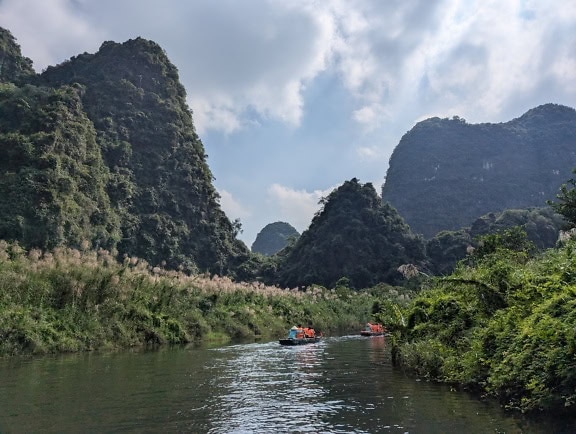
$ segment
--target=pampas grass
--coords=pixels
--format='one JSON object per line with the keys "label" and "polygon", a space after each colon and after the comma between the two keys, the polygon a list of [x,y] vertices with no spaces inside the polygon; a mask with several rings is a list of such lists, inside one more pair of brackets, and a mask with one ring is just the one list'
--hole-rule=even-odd
{"label": "pampas grass", "polygon": [[226,277],[205,274],[193,275],[152,265],[141,259],[127,256],[118,261],[117,254],[103,249],[91,250],[86,242],[80,249],[58,248],[46,253],[34,248],[27,252],[17,244],[0,241],[0,355],[78,351],[126,347],[138,345],[179,344],[210,339],[217,336],[221,339],[269,339],[284,335],[287,328],[296,323],[311,323],[326,332],[353,328],[365,321],[374,298],[367,294],[351,292],[344,294],[316,286],[304,289],[268,286],[258,282],[235,282]]}

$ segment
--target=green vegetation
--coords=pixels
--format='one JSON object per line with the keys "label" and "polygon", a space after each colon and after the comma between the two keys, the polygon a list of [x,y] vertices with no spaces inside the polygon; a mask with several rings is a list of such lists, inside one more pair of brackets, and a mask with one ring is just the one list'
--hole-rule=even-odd
{"label": "green vegetation", "polygon": [[420,122],[404,135],[392,155],[382,191],[383,200],[392,203],[414,232],[430,238],[442,230],[458,230],[471,225],[479,216],[508,209],[516,209],[545,206],[547,199],[553,199],[562,182],[569,177],[576,164],[576,156],[573,152],[573,144],[576,140],[576,109],[555,104],[546,104],[530,110],[520,117],[505,123],[493,124],[470,124],[459,118],[447,119],[433,118]]}
{"label": "green vegetation", "polygon": [[28,58],[22,56],[21,51],[12,34],[6,29],[0,28],[0,83],[11,82],[19,83],[36,74],[35,73],[32,66],[32,61]]}
{"label": "green vegetation", "polygon": [[424,377],[457,384],[498,397],[509,408],[530,411],[545,409],[567,412],[576,401],[576,258],[576,241],[568,241],[564,246],[533,256],[533,246],[520,229],[516,228],[502,233],[485,236],[467,264],[461,263],[450,276],[428,280],[429,288],[424,290],[405,308],[398,307],[399,315],[392,316],[381,313],[380,318],[395,333],[393,354],[395,361]]}
{"label": "green vegetation", "polygon": [[291,325],[311,322],[318,329],[327,333],[358,328],[369,317],[375,298],[367,293],[356,293],[344,287],[333,290],[313,286],[306,291],[285,290],[260,284],[235,283],[227,278],[188,275],[151,266],[144,261],[128,257],[120,265],[109,252],[58,248],[49,253],[34,249],[27,252],[17,244],[9,244],[2,241],[0,245],[0,355],[32,354],[117,348],[149,344],[175,344],[197,341],[260,338],[266,339],[283,336]]}
{"label": "green vegetation", "polygon": [[82,102],[88,117],[94,125],[103,158],[111,174],[108,190],[111,203],[120,215],[122,237],[117,246],[120,253],[143,258],[155,265],[165,264],[168,268],[233,275],[235,266],[247,259],[249,252],[245,245],[236,239],[237,229],[220,208],[218,195],[212,184],[213,178],[207,164],[203,145],[195,131],[184,88],[179,81],[178,72],[161,48],[154,42],[137,38],[121,44],[105,41],[96,54],[81,54],[60,65],[49,68],[36,80],[43,85],[57,87],[77,83],[83,87]]}
{"label": "green vegetation", "polygon": [[397,269],[400,265],[407,263],[419,263],[425,259],[423,240],[413,235],[398,213],[389,204],[383,203],[371,183],[361,184],[354,178],[333,191],[327,198],[322,201],[323,209],[318,212],[312,221],[310,226],[301,236],[293,247],[288,249],[278,267],[278,279],[282,286],[291,286],[318,284],[328,287],[335,287],[338,281],[343,278],[348,280],[350,287],[358,289],[370,287],[382,282],[393,284],[402,278]]}
{"label": "green vegetation", "polygon": [[[564,217],[572,227],[576,226],[576,179],[572,178],[568,180],[568,182],[560,187],[560,191],[556,196],[557,202],[548,201],[548,204],[558,213],[564,216]],[[576,168],[572,172],[576,174]]]}
{"label": "green vegetation", "polygon": [[272,256],[298,239],[300,235],[296,229],[288,223],[284,222],[275,222],[267,225],[259,232],[251,248],[252,253],[259,253],[266,256]]}
{"label": "green vegetation", "polygon": [[106,41],[96,54],[81,54],[59,65],[48,67],[40,76],[34,73],[30,60],[21,56],[19,48],[9,31],[0,28],[0,217],[0,238],[18,242],[25,248],[79,247],[83,241],[109,250],[117,249],[121,255],[138,256],[155,265],[192,272],[207,272],[234,276],[235,269],[249,258],[250,252],[236,237],[239,226],[228,219],[220,207],[203,146],[195,131],[184,88],[179,82],[177,70],[157,44],[140,38],[121,44]]}
{"label": "green vegetation", "polygon": [[429,267],[433,275],[446,275],[452,272],[459,261],[466,257],[468,249],[472,246],[473,241],[468,230],[462,229],[458,231],[442,231],[437,234],[431,239],[426,242],[426,252],[429,262]]}
{"label": "green vegetation", "polygon": [[544,250],[555,246],[558,240],[561,229],[565,227],[567,222],[562,215],[555,213],[551,208],[532,208],[530,209],[511,209],[498,213],[490,213],[479,218],[468,228],[463,228],[457,231],[442,231],[426,242],[426,252],[428,260],[428,266],[431,273],[435,275],[443,275],[450,274],[454,269],[459,261],[465,258],[469,249],[477,245],[477,239],[484,235],[498,233],[516,227],[521,227],[526,233],[528,238],[538,250]]}
{"label": "green vegetation", "polygon": [[[292,233],[275,228],[282,244],[254,255],[236,237],[240,224],[229,220],[220,207],[202,143],[196,133],[177,70],[157,43],[138,38],[122,44],[106,41],[96,54],[82,54],[37,76],[9,32],[0,28],[0,240],[0,279],[0,355],[50,353],[230,339],[269,339],[282,336],[290,325],[310,322],[323,332],[356,330],[368,319],[381,321],[392,333],[393,359],[424,377],[462,385],[500,398],[508,407],[530,412],[539,409],[570,410],[576,399],[576,241],[567,240],[554,249],[539,251],[554,245],[565,222],[576,225],[576,180],[562,186],[552,210],[532,209],[497,210],[539,205],[558,188],[558,178],[576,166],[571,147],[576,139],[575,110],[551,104],[539,107],[506,124],[472,126],[459,118],[422,121],[402,139],[392,158],[382,201],[371,184],[350,179],[326,197],[310,226],[297,241],[287,242]],[[433,238],[426,242],[412,232],[390,201],[417,231]]]}
{"label": "green vegetation", "polygon": [[79,247],[83,240],[104,248],[114,247],[120,238],[120,223],[118,215],[112,210],[106,190],[109,175],[96,142],[96,132],[84,113],[77,89],[64,87],[58,89],[42,88],[28,85],[20,88],[10,84],[0,84],[0,216],[0,239],[20,240],[21,245],[46,249],[65,245]]}

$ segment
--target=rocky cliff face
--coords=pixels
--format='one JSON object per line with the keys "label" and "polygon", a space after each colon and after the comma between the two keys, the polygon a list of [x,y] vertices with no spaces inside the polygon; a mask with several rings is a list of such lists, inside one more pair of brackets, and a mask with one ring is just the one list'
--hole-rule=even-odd
{"label": "rocky cliff face", "polygon": [[[96,54],[84,53],[56,66],[49,67],[41,75],[29,74],[26,61],[10,61],[20,73],[11,75],[11,82],[4,93],[3,117],[15,120],[4,134],[35,135],[32,141],[19,136],[20,148],[10,147],[8,135],[0,145],[5,152],[11,151],[12,172],[27,174],[30,168],[28,153],[47,163],[51,174],[63,172],[68,181],[58,188],[61,176],[54,176],[54,188],[44,195],[51,202],[64,202],[78,213],[78,220],[85,226],[90,223],[103,225],[101,245],[118,248],[119,252],[145,259],[154,265],[164,264],[170,267],[226,274],[246,258],[250,251],[236,237],[236,229],[220,208],[202,143],[195,131],[184,88],[179,81],[177,70],[160,47],[154,42],[138,38],[124,43],[105,42]],[[81,202],[72,207],[78,186],[89,192],[91,200],[103,204],[87,207],[91,209],[106,209],[106,222],[96,216],[79,217],[85,207]],[[95,170],[73,166],[75,152],[84,156],[87,142],[89,147],[91,161],[100,162]],[[59,240],[37,246],[30,243],[29,247],[48,247],[54,244],[75,244],[79,235],[72,239],[67,235],[68,229],[80,226],[75,223],[62,228]],[[5,189],[14,187],[7,168],[0,176]],[[13,222],[29,227],[33,221],[22,215],[11,218]],[[16,223],[3,234],[6,238],[19,239]],[[37,195],[28,197],[28,207],[38,207],[40,203]],[[52,211],[62,210],[62,206],[42,209],[48,222]],[[24,130],[17,117],[24,117],[30,128]],[[18,102],[20,93],[24,95],[27,108]],[[96,193],[91,193],[91,186],[105,186]],[[72,199],[60,200],[65,192],[71,192]],[[50,133],[50,140],[44,139],[37,134]],[[75,117],[65,115],[55,116],[65,110]],[[3,52],[13,53],[13,48]],[[52,147],[46,147],[47,140]]]}
{"label": "rocky cliff face", "polygon": [[415,232],[429,238],[442,230],[452,230],[471,225],[475,219],[490,212],[546,205],[546,200],[554,198],[561,184],[571,177],[571,171],[576,165],[576,110],[551,103],[532,109],[519,118],[500,124],[469,124],[459,118],[448,119],[432,118],[419,123],[403,137],[391,157],[385,184],[382,190],[383,200],[391,203]]}

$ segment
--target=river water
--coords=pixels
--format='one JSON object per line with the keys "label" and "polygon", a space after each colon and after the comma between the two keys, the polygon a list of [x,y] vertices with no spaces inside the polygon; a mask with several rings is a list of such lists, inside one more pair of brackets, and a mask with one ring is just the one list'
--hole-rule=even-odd
{"label": "river water", "polygon": [[567,421],[533,421],[505,413],[496,403],[483,401],[474,396],[452,390],[446,386],[417,380],[392,366],[385,338],[349,336],[326,339],[322,342],[298,347],[284,347],[275,342],[232,345],[216,348],[181,347],[147,351],[131,351],[108,353],[90,353],[27,359],[13,358],[0,360],[0,433],[158,433],[171,432],[194,433],[549,433],[576,432]]}

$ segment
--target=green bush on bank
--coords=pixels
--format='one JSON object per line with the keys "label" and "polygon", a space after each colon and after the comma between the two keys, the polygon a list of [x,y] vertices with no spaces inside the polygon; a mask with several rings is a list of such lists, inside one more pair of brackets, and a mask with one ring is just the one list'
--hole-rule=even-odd
{"label": "green bush on bank", "polygon": [[405,326],[396,323],[393,353],[395,361],[424,377],[462,385],[500,398],[506,407],[528,412],[543,409],[566,411],[576,402],[576,255],[576,241],[570,241],[558,249],[552,249],[536,257],[531,257],[529,248],[521,243],[504,246],[503,239],[496,242],[485,252],[474,257],[472,263],[460,265],[451,276],[434,280],[431,288],[424,291],[401,311],[406,320]]}
{"label": "green bush on bank", "polygon": [[0,241],[0,355],[31,354],[118,348],[148,344],[175,344],[199,341],[247,338],[270,338],[283,336],[290,325],[311,322],[317,328],[327,332],[357,328],[368,316],[375,297],[347,290],[340,293],[319,287],[287,290],[260,284],[235,283],[228,279],[215,276],[192,276],[151,266],[136,258],[126,258],[122,264],[118,263],[110,252],[103,250],[98,252],[63,248],[48,252],[33,250],[26,252],[17,245]]}

